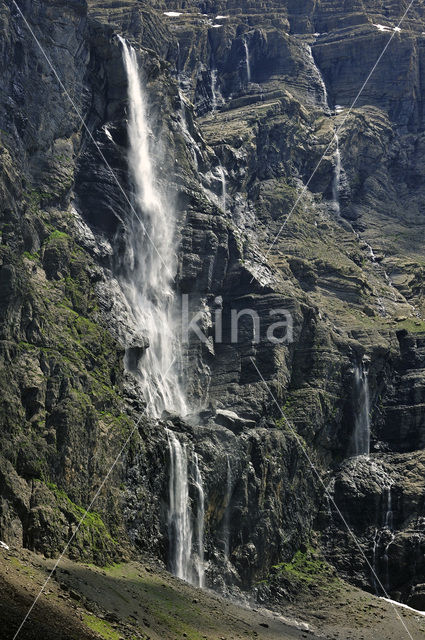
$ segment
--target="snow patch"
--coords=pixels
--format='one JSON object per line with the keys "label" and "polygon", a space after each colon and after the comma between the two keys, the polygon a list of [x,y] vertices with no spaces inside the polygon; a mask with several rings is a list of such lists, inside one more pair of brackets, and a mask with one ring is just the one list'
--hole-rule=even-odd
{"label": "snow patch", "polygon": [[9,550],[9,546],[5,543],[6,542],[0,541],[0,548],[7,550]]}
{"label": "snow patch", "polygon": [[403,603],[387,598],[384,597],[380,597],[380,599],[385,601],[391,604],[408,610],[413,612],[418,615],[425,616],[425,611],[421,611],[413,608]]}
{"label": "snow patch", "polygon": [[217,15],[215,19],[217,20],[228,19],[229,17],[230,16],[221,15]]}
{"label": "snow patch", "polygon": [[169,17],[178,17],[183,14],[180,12],[168,11],[170,12],[164,12],[164,16],[165,15]]}
{"label": "snow patch", "polygon": [[105,124],[103,128],[106,135],[111,142],[114,142],[111,134],[107,126]]}
{"label": "snow patch", "polygon": [[212,28],[220,28],[224,26],[220,24],[219,24],[214,24],[213,23]]}
{"label": "snow patch", "polygon": [[389,32],[392,30],[395,32],[401,32],[401,28],[397,26],[396,27],[392,27],[380,24],[375,24],[372,26],[375,26],[379,31],[384,32]]}

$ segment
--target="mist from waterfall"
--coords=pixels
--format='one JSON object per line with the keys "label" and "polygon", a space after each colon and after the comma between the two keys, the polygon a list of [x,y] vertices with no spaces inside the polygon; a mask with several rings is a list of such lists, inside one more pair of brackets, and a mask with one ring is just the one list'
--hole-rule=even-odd
{"label": "mist from waterfall", "polygon": [[203,587],[205,583],[204,554],[205,492],[197,454],[193,452],[193,481],[192,485],[196,493],[196,515],[194,515],[190,496],[189,459],[187,445],[181,443],[176,435],[171,431],[167,431],[170,461],[169,478],[169,498],[168,519],[169,555],[170,569],[174,575],[198,587]]}
{"label": "mist from waterfall", "polygon": [[146,337],[149,345],[138,364],[136,373],[140,380],[143,394],[147,402],[147,412],[158,418],[165,408],[181,415],[187,414],[186,402],[179,378],[179,366],[181,362],[181,351],[177,338],[178,333],[172,284],[177,268],[175,249],[175,210],[166,199],[155,174],[153,158],[154,153],[150,143],[150,131],[145,97],[138,66],[136,51],[120,36],[128,84],[128,122],[127,126],[129,143],[128,162],[134,191],[133,200],[134,211],[131,221],[131,231],[126,239],[127,252],[122,264],[121,285],[141,334]]}
{"label": "mist from waterfall", "polygon": [[370,401],[368,375],[365,365],[362,363],[355,367],[354,378],[354,401],[355,421],[352,448],[352,452],[354,456],[365,455],[369,455],[370,451]]}

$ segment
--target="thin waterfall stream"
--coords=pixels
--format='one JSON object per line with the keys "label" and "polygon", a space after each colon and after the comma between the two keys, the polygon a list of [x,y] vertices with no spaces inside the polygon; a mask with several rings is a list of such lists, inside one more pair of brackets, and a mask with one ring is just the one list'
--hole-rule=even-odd
{"label": "thin waterfall stream", "polygon": [[369,455],[370,451],[370,400],[368,374],[366,366],[363,362],[355,367],[354,376],[354,408],[355,412],[354,429],[352,447],[352,452],[354,456]]}
{"label": "thin waterfall stream", "polygon": [[232,486],[233,482],[232,477],[232,471],[230,463],[230,459],[228,455],[226,457],[226,482],[225,505],[225,509],[223,521],[223,529],[224,551],[225,558],[228,559],[230,551],[230,505],[232,493]]}
{"label": "thin waterfall stream", "polygon": [[[190,465],[187,446],[181,443],[176,434],[171,431],[167,430],[168,443],[170,460],[169,483],[168,531],[169,539],[169,560],[171,571],[178,577],[194,585],[202,588],[205,584],[204,551],[205,493],[197,453],[192,453],[193,477],[192,484],[188,472]],[[190,489],[191,483],[195,490],[196,496],[196,510],[194,509],[190,496]]]}
{"label": "thin waterfall stream", "polygon": [[189,496],[188,467],[187,449],[180,442],[173,432],[167,431],[170,457],[168,526],[170,547],[169,552],[170,567],[174,575],[191,583],[191,569],[192,529]]}
{"label": "thin waterfall stream", "polygon": [[246,71],[247,83],[251,82],[251,71],[250,60],[249,49],[248,44],[246,39],[244,37],[243,44],[244,42],[245,60]]}
{"label": "thin waterfall stream", "polygon": [[220,178],[221,184],[221,207],[224,213],[225,211],[226,213],[226,200],[227,196],[226,177],[225,171],[221,163],[218,166],[217,170]]}
{"label": "thin waterfall stream", "polygon": [[195,561],[195,565],[197,581],[197,586],[202,588],[204,585],[204,541],[203,543],[204,533],[205,505],[205,496],[202,478],[199,466],[199,460],[198,455],[194,452],[194,485],[197,492],[197,504],[196,525],[197,541],[196,539],[197,549],[197,556]]}
{"label": "thin waterfall stream", "polygon": [[332,194],[333,206],[335,213],[339,216],[341,211],[340,206],[340,200],[339,196],[341,183],[341,177],[342,167],[341,154],[340,150],[338,133],[336,131],[335,134],[336,147],[335,154],[335,163],[333,180],[332,185]]}

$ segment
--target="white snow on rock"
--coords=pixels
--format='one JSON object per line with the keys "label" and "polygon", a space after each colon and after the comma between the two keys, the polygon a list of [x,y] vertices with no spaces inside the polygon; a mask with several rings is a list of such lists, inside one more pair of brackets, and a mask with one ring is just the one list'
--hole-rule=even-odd
{"label": "white snow on rock", "polygon": [[178,17],[183,14],[180,12],[168,11],[170,12],[164,12],[164,16],[165,15],[169,17]]}
{"label": "white snow on rock", "polygon": [[396,32],[401,32],[401,28],[397,26],[395,27],[390,27],[385,25],[379,24],[375,24],[372,26],[374,26],[379,30],[383,32],[389,32],[392,30]]}
{"label": "white snow on rock", "polygon": [[5,543],[6,542],[0,541],[0,548],[2,548],[6,550],[9,550],[9,546]]}
{"label": "white snow on rock", "polygon": [[397,606],[408,610],[413,612],[418,615],[423,616],[425,616],[425,611],[418,610],[411,607],[405,604],[388,598],[382,597],[379,598],[395,606]]}

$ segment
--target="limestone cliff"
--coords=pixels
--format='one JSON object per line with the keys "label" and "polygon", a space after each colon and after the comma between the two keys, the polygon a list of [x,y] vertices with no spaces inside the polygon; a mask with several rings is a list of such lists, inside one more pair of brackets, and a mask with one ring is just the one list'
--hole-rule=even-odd
{"label": "limestone cliff", "polygon": [[[424,9],[413,6],[398,30],[407,3],[315,1],[123,1],[23,2],[17,3],[54,68],[54,72],[12,1],[1,4],[0,187],[1,191],[0,300],[2,405],[0,539],[55,555],[67,541],[135,422],[142,419],[93,510],[69,549],[75,557],[104,561],[146,549],[167,563],[169,546],[167,520],[169,461],[166,427],[198,454],[206,494],[205,541],[207,583],[219,589],[248,589],[267,577],[272,566],[290,559],[303,543],[315,542],[345,577],[370,590],[379,589],[313,472],[278,407],[282,407],[388,592],[423,609],[425,530],[423,461],[424,421],[424,254],[422,245],[424,184],[423,64],[425,21]],[[176,293],[188,295],[191,312],[201,311],[208,342],[190,341],[184,359],[189,402],[203,411],[191,420],[168,414],[158,425],[141,414],[145,405],[135,378],[123,365],[124,350],[137,362],[147,348],[143,328],[136,325],[119,288],[119,277],[132,217],[126,194],[133,191],[127,160],[127,85],[118,33],[136,48],[148,96],[152,136],[158,146],[160,179],[177,208],[179,234]],[[368,460],[350,459],[359,408],[355,375],[366,366],[370,400],[371,454]],[[278,346],[266,338],[273,309],[290,311],[294,322],[293,343]],[[230,338],[231,311],[252,308],[260,317],[260,341],[256,342],[251,321],[244,322],[237,343]],[[353,102],[390,37],[391,43],[352,109]],[[216,308],[222,311],[224,340],[215,340]],[[273,579],[260,596],[274,600],[277,588]]]}

